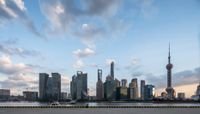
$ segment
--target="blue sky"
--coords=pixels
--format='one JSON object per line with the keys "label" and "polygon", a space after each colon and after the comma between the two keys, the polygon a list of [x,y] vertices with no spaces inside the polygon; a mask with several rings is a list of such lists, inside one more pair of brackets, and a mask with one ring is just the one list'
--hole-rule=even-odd
{"label": "blue sky", "polygon": [[[37,81],[39,72],[58,72],[63,75],[63,80],[62,87],[63,91],[69,91],[69,82],[72,76],[78,69],[88,73],[88,82],[91,96],[95,94],[95,88],[97,77],[97,68],[103,69],[103,80],[109,73],[109,61],[115,61],[115,77],[119,79],[125,78],[129,80],[135,77],[139,79],[144,79],[149,83],[154,84],[157,88],[162,90],[166,85],[166,72],[165,65],[167,64],[168,44],[171,43],[171,50],[172,62],[174,65],[173,71],[174,77],[173,85],[180,88],[184,85],[194,85],[192,90],[196,89],[196,85],[199,81],[200,73],[198,68],[200,64],[199,36],[200,32],[200,0],[194,0],[128,0],[125,1],[121,0],[68,0],[16,0],[0,0],[0,64],[0,88],[11,88],[14,94],[19,94],[19,92],[28,88],[33,90],[37,90],[38,85]],[[185,87],[181,89],[189,96],[194,93],[186,91]]]}

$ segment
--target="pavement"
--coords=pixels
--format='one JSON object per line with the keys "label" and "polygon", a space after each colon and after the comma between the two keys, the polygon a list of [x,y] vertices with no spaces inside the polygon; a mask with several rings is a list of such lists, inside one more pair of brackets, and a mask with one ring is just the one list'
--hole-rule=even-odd
{"label": "pavement", "polygon": [[200,114],[200,108],[79,108],[59,108],[1,108],[0,110],[0,114]]}

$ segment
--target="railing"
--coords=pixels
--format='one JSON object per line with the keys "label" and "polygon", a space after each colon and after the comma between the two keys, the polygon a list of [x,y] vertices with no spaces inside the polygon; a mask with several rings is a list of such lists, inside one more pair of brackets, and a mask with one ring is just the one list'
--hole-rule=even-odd
{"label": "railing", "polygon": [[200,106],[77,106],[79,105],[75,106],[71,106],[60,105],[56,106],[0,106],[0,109],[5,108],[200,108]]}

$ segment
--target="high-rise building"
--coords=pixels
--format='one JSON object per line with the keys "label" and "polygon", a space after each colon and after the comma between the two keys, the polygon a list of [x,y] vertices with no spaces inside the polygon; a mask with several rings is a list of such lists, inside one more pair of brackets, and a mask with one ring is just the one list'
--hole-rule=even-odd
{"label": "high-rise building", "polygon": [[132,79],[130,85],[129,83],[128,94],[129,99],[133,100],[137,100],[139,98],[138,95],[138,89],[137,78],[133,78],[135,79]]}
{"label": "high-rise building", "polygon": [[0,89],[0,100],[6,100],[4,101],[9,100],[10,96],[10,90],[8,89]]}
{"label": "high-rise building", "polygon": [[97,70],[98,80],[96,86],[96,99],[99,100],[103,100],[104,98],[104,89],[102,79],[102,70],[100,69]]}
{"label": "high-rise building", "polygon": [[155,94],[155,86],[153,85],[145,85],[144,92],[144,100],[152,100],[154,98]]}
{"label": "high-rise building", "polygon": [[77,97],[76,98],[77,94],[77,86],[76,79],[76,75],[73,75],[72,77],[72,81],[70,83],[70,91],[71,97],[74,101]]}
{"label": "high-rise building", "polygon": [[121,84],[122,87],[127,87],[127,80],[126,79],[122,79],[121,82],[122,86]]}
{"label": "high-rise building", "polygon": [[61,75],[58,73],[52,73],[52,77],[49,77],[49,75],[45,73],[40,73],[39,76],[39,96],[41,97],[38,97],[42,100],[56,101],[60,100],[61,94]]}
{"label": "high-rise building", "polygon": [[73,100],[86,100],[88,99],[88,95],[87,80],[87,73],[84,73],[80,71],[77,71],[77,77],[75,74],[72,78],[71,85],[70,91],[71,89],[71,95]]}
{"label": "high-rise building", "polygon": [[111,65],[110,71],[110,75],[114,80],[114,62],[112,60]]}
{"label": "high-rise building", "polygon": [[48,77],[46,89],[46,97],[49,101],[53,101],[53,94],[52,96],[53,92],[52,87],[53,89],[52,77]]}
{"label": "high-rise building", "polygon": [[170,48],[170,44],[169,46],[169,51],[168,60],[168,64],[166,65],[167,73],[167,86],[166,90],[167,94],[167,98],[170,100],[173,100],[175,97],[175,91],[172,86],[172,72],[173,64],[171,64]]}
{"label": "high-rise building", "polygon": [[112,78],[109,74],[106,78],[106,81],[104,83],[104,98],[107,100],[111,100],[115,99],[115,91],[114,93],[115,89],[115,82],[113,78],[113,76]]}
{"label": "high-rise building", "polygon": [[42,100],[46,100],[47,99],[47,95],[46,91],[47,87],[47,83],[49,76],[48,74],[44,73],[39,73],[39,98]]}
{"label": "high-rise building", "polygon": [[144,100],[144,92],[145,84],[145,80],[141,80],[140,87],[140,94],[141,100]]}
{"label": "high-rise building", "polygon": [[61,75],[58,73],[52,73],[52,94],[53,100],[60,100],[61,98]]}

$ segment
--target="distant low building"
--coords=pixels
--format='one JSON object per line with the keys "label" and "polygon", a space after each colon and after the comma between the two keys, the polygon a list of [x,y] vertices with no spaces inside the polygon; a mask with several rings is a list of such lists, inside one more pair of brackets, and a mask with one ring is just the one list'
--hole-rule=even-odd
{"label": "distant low building", "polygon": [[117,87],[116,92],[116,100],[127,100],[128,98],[128,88],[123,86],[119,87]]}
{"label": "distant low building", "polygon": [[61,95],[61,100],[64,100],[68,99],[68,93],[66,92],[62,92]]}
{"label": "distant low building", "polygon": [[10,96],[10,90],[8,89],[0,89],[0,100],[9,100]]}
{"label": "distant low building", "polygon": [[23,91],[23,94],[24,100],[29,101],[34,101],[38,100],[38,92],[30,91]]}
{"label": "distant low building", "polygon": [[179,100],[184,100],[185,98],[185,93],[182,92],[177,94]]}

